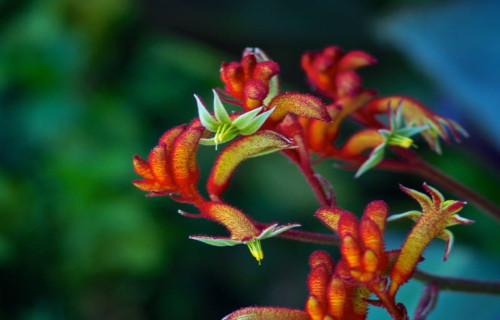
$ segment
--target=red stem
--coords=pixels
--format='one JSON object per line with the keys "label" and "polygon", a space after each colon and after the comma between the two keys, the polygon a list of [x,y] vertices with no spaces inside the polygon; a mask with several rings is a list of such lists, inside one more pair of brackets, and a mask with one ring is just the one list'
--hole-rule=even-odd
{"label": "red stem", "polygon": [[[286,239],[298,241],[302,242],[318,244],[325,245],[340,245],[340,240],[336,235],[330,234],[326,234],[290,229],[276,236],[276,237]],[[256,223],[257,227],[262,230],[270,226],[269,224],[260,223]]]}
{"label": "red stem", "polygon": [[376,288],[372,286],[368,285],[368,288],[378,297],[393,319],[398,320],[408,320],[408,318],[405,311],[400,308],[398,304],[397,305],[394,299],[394,298],[390,296],[386,290],[379,290]]}
{"label": "red stem", "polygon": [[418,175],[442,187],[462,199],[472,203],[480,209],[484,211],[497,220],[500,221],[500,207],[485,197],[457,181],[426,162],[412,151],[410,150],[399,148],[394,148],[398,155],[402,157],[407,162],[383,161],[376,167],[381,169],[404,172]]}
{"label": "red stem", "polygon": [[427,282],[435,281],[439,286],[439,290],[445,290],[461,292],[477,293],[488,294],[500,295],[500,281],[483,280],[479,280],[458,278],[439,276],[430,274],[417,269],[412,277],[420,281]]}
{"label": "red stem", "polygon": [[298,146],[297,151],[298,157],[294,157],[292,154],[284,153],[294,162],[295,162],[305,177],[321,206],[326,207],[335,206],[335,197],[332,191],[331,197],[329,198],[318,176],[312,167],[312,164],[310,159],[310,155],[303,139],[301,136],[295,136],[294,139]]}

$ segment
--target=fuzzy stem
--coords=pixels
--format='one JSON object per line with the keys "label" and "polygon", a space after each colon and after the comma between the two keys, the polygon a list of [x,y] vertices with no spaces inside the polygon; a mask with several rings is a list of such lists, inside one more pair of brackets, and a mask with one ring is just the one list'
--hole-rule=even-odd
{"label": "fuzzy stem", "polygon": [[425,320],[430,313],[434,308],[437,302],[439,291],[439,284],[434,280],[427,283],[424,289],[423,293],[415,311],[413,320]]}
{"label": "fuzzy stem", "polygon": [[462,184],[448,176],[429,164],[421,160],[417,172],[421,176],[432,181],[453,193],[457,196],[472,203],[480,209],[487,213],[498,221],[500,221],[500,208],[487,198]]}
{"label": "fuzzy stem", "polygon": [[298,167],[301,171],[309,184],[317,199],[321,206],[326,207],[335,206],[335,197],[333,193],[331,195],[330,200],[318,176],[312,167],[310,155],[304,142],[302,137],[293,137],[299,147],[297,149],[298,157],[294,157],[287,153],[285,153],[292,161],[296,163]]}
{"label": "fuzzy stem", "polygon": [[439,276],[430,274],[417,269],[412,277],[418,280],[424,282],[437,281],[440,290],[456,291],[460,292],[477,293],[487,294],[500,295],[500,281],[483,280],[479,280],[458,278]]}
{"label": "fuzzy stem", "polygon": [[398,320],[408,320],[408,318],[404,311],[400,309],[398,305],[394,300],[394,298],[390,296],[386,290],[379,290],[369,285],[368,287],[380,300],[393,319]]}

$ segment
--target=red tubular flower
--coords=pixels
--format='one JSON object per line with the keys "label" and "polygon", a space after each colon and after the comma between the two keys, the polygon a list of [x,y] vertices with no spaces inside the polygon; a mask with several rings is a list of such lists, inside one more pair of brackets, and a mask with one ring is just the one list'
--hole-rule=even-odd
{"label": "red tubular flower", "polygon": [[266,128],[271,128],[283,119],[288,113],[292,113],[309,118],[318,119],[327,122],[331,120],[321,100],[309,94],[291,93],[279,93],[279,84],[277,78],[279,71],[279,65],[271,60],[259,49],[250,50],[246,49],[240,62],[223,63],[221,67],[221,79],[226,87],[221,92],[228,96],[225,100],[241,106],[245,112],[262,106],[266,110],[275,109],[264,126]]}
{"label": "red tubular flower", "polygon": [[221,79],[225,85],[223,93],[235,99],[237,104],[241,105],[244,111],[248,111],[264,105],[264,101],[270,92],[275,95],[274,88],[270,89],[271,79],[279,73],[279,65],[275,62],[269,60],[265,61],[258,61],[258,55],[246,51],[240,62],[222,63],[221,70]]}
{"label": "red tubular flower", "polygon": [[312,320],[337,319],[365,319],[367,314],[367,302],[365,301],[369,296],[369,291],[352,280],[348,267],[343,257],[335,267],[333,261],[329,255],[324,251],[319,250],[312,253],[309,259],[309,263],[311,270],[308,277],[309,296],[307,300],[305,308],[307,312]]}
{"label": "red tubular flower", "polygon": [[133,184],[140,189],[149,192],[148,196],[170,195],[175,200],[181,202],[190,202],[196,204],[200,204],[204,201],[197,189],[196,184],[199,178],[199,171],[196,162],[196,152],[199,141],[205,129],[194,122],[191,126],[181,125],[168,130],[159,140],[158,144],[150,153],[147,161],[135,155],[133,159],[135,172],[145,178],[133,181]]}
{"label": "red tubular flower", "polygon": [[320,120],[301,117],[299,119],[304,128],[305,136],[308,142],[308,146],[312,152],[327,156],[338,156],[338,151],[334,144],[339,132],[339,128],[343,120],[348,116],[354,113],[375,96],[376,92],[373,90],[362,90],[359,95],[354,97],[348,96],[341,98],[334,103],[333,103],[325,107],[332,120],[331,122],[325,122]]}
{"label": "red tubular flower", "polygon": [[441,193],[434,188],[424,183],[423,187],[430,196],[424,194],[415,190],[401,186],[400,187],[403,191],[417,201],[422,208],[422,211],[410,211],[389,217],[388,221],[392,221],[404,218],[410,218],[416,222],[401,249],[401,252],[398,257],[390,272],[391,284],[389,289],[389,293],[394,296],[402,284],[409,280],[414,271],[423,251],[434,238],[439,238],[446,241],[446,249],[444,257],[445,262],[451,251],[454,237],[447,227],[459,224],[471,224],[475,222],[462,217],[457,214],[465,205],[466,203],[462,201],[450,200],[445,201]]}
{"label": "red tubular flower", "polygon": [[[264,256],[260,240],[262,240],[276,236],[292,228],[300,226],[299,224],[290,224],[279,226],[275,223],[262,230],[257,227],[255,222],[239,210],[227,204],[220,202],[205,202],[200,207],[202,217],[212,220],[221,224],[230,232],[230,237],[215,237],[194,235],[189,238],[211,245],[218,246],[232,246],[240,244],[246,244],[252,254],[260,264]],[[179,211],[181,214],[186,215],[186,213]]]}
{"label": "red tubular flower", "polygon": [[336,100],[344,96],[355,96],[359,94],[361,90],[361,79],[355,72],[356,69],[376,63],[376,59],[364,52],[360,51],[352,51],[345,54],[339,47],[331,46],[319,51],[305,53],[302,57],[301,64],[307,75],[309,82],[317,92],[333,100]]}
{"label": "red tubular flower", "polygon": [[249,319],[270,319],[277,320],[281,319],[314,320],[330,320],[334,319],[339,320],[366,320],[368,304],[366,300],[369,296],[370,292],[364,287],[353,282],[347,270],[348,268],[342,258],[335,267],[334,262],[328,253],[321,250],[312,253],[309,259],[310,270],[307,283],[308,283],[309,295],[305,305],[305,312],[301,310],[276,307],[249,307],[238,310],[225,317],[224,320]]}
{"label": "red tubular flower", "polygon": [[383,234],[385,223],[385,219],[388,212],[387,205],[382,201],[372,201],[365,209],[363,217],[359,223],[355,216],[351,213],[337,207],[333,208],[322,208],[317,211],[315,215],[320,220],[339,235],[341,239],[341,252],[349,267],[351,276],[362,282],[367,283],[373,281],[379,283],[387,265],[387,254],[384,247]]}
{"label": "red tubular flower", "polygon": [[240,138],[225,148],[223,152],[218,157],[213,167],[207,183],[207,189],[212,200],[220,200],[221,194],[225,191],[229,184],[230,179],[237,166],[243,161],[249,158],[258,156],[285,149],[294,147],[291,140],[273,131],[263,130],[252,135]]}

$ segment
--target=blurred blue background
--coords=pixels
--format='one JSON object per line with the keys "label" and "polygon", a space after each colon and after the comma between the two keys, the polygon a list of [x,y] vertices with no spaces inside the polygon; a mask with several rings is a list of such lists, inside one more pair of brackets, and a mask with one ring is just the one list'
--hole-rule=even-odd
{"label": "blurred blue background", "polygon": [[[131,185],[130,181],[137,178],[132,168],[132,154],[145,157],[165,130],[196,117],[193,92],[210,99],[210,89],[222,85],[217,77],[221,61],[237,61],[246,46],[259,46],[281,65],[284,89],[308,91],[299,64],[301,53],[335,43],[347,50],[362,49],[377,57],[380,63],[361,72],[367,88],[377,88],[383,94],[408,94],[426,103],[430,108],[463,124],[472,136],[459,145],[444,146],[444,156],[433,155],[421,141],[419,152],[432,163],[498,203],[499,162],[500,76],[500,22],[495,18],[500,9],[499,1],[297,1],[272,1],[90,0],[0,0],[0,263],[0,319],[217,319],[240,307],[259,304],[302,308],[306,297],[307,256],[319,246],[274,239],[263,242],[266,258],[260,268],[244,247],[214,248],[187,239],[190,234],[224,234],[224,229],[212,223],[178,216],[177,209],[192,209],[165,198],[144,198],[144,193]],[[300,222],[307,231],[328,232],[312,215],[318,206],[297,168],[277,154],[244,162],[235,176],[226,200],[262,222]],[[441,263],[441,255],[430,254],[431,268],[448,275],[500,279],[500,225],[470,205],[462,213],[477,222],[474,226],[454,228],[458,245],[447,264]],[[398,182],[417,189],[423,181],[416,177],[373,171],[354,181],[352,172],[338,171],[331,162],[318,165],[318,171],[333,182],[340,206],[360,214],[367,201],[385,199],[394,213],[417,208],[417,204],[398,191]],[[459,296],[443,294],[443,303],[429,319],[441,319],[444,311],[455,319],[469,319],[481,300],[481,319],[500,319],[499,297],[479,296],[458,304],[445,304]],[[216,155],[214,150],[203,147],[198,160],[205,178]],[[404,222],[390,226],[391,246],[396,248],[410,224]],[[413,307],[422,287],[415,286],[401,299]],[[322,247],[337,257],[337,249]],[[435,243],[442,253],[443,243]]]}

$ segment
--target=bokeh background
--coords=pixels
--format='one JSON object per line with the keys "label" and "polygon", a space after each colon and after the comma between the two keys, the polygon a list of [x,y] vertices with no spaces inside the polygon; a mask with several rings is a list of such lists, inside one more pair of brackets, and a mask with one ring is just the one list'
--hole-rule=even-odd
{"label": "bokeh background", "polygon": [[[4,0],[0,2],[0,252],[0,319],[44,320],[57,319],[218,319],[240,307],[251,305],[272,305],[302,308],[306,297],[307,256],[319,246],[274,239],[263,242],[266,258],[260,268],[244,247],[214,248],[187,239],[190,234],[224,234],[224,229],[210,222],[187,219],[176,214],[177,209],[191,209],[163,197],[147,198],[129,182],[137,178],[132,168],[132,154],[145,157],[165,130],[196,117],[193,92],[209,100],[210,89],[221,85],[217,75],[221,61],[237,61],[244,47],[259,46],[281,65],[284,89],[308,91],[298,62],[302,53],[336,43],[347,50],[362,49],[379,58],[379,64],[362,71],[366,87],[378,89],[383,94],[409,94],[428,104],[430,108],[463,124],[472,135],[465,142],[444,147],[444,156],[433,155],[422,142],[419,152],[435,165],[499,204],[499,176],[500,62],[500,24],[496,18],[500,8],[499,1],[347,1],[291,0],[287,1],[77,0]],[[312,215],[318,205],[297,169],[284,158],[277,154],[245,162],[237,172],[226,200],[263,222],[300,222],[307,231],[328,232]],[[500,231],[499,224],[469,204],[462,214],[477,221],[472,227],[455,227],[456,247],[447,264],[442,264],[443,244],[436,241],[427,252],[422,268],[439,274],[500,280]],[[340,205],[358,214],[369,200],[386,199],[393,213],[417,208],[417,204],[398,191],[398,182],[417,189],[423,181],[417,177],[373,171],[354,181],[352,172],[338,171],[331,162],[317,166],[318,171],[333,182]],[[500,319],[499,297],[444,293],[430,319]],[[419,283],[410,282],[400,294],[412,313],[422,288]],[[389,228],[389,246],[397,247],[411,223],[402,222]],[[206,176],[216,153],[210,148],[202,148],[198,163]],[[385,314],[373,309],[371,318],[386,319]],[[337,257],[337,248],[322,247]]]}

